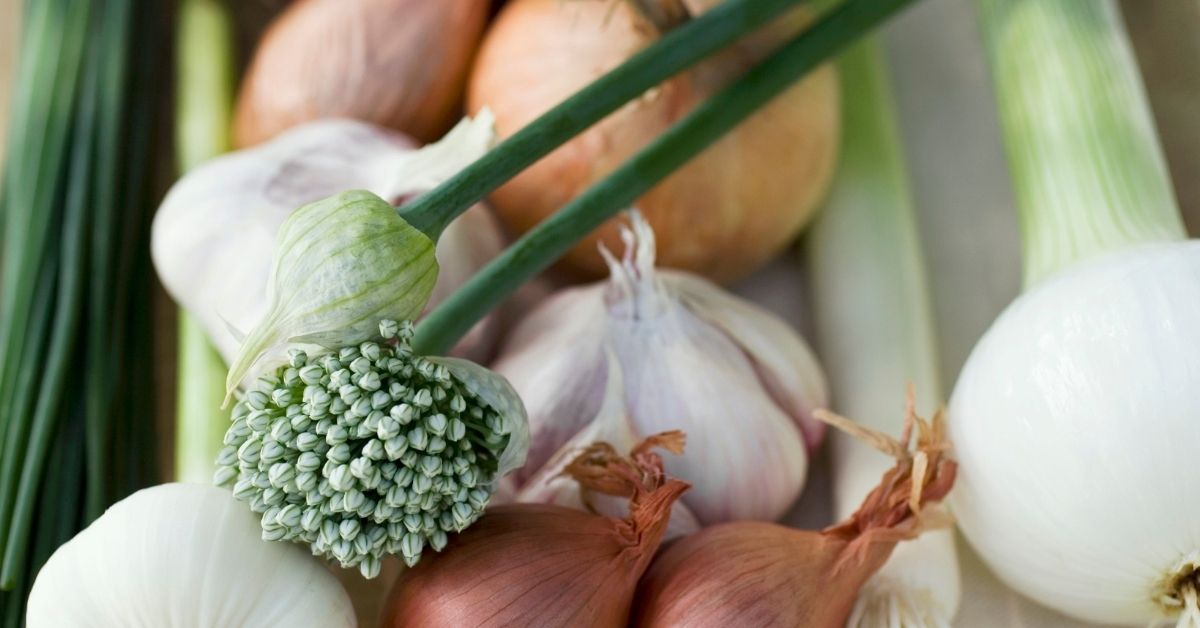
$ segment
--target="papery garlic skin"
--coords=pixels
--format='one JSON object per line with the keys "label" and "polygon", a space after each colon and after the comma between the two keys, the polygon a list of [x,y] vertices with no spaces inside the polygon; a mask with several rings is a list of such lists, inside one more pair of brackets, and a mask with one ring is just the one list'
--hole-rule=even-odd
{"label": "papery garlic skin", "polygon": [[369,192],[359,190],[344,192],[299,208],[280,226],[268,291],[268,311],[243,341],[231,365],[225,387],[230,395],[243,381],[294,344],[305,343],[332,349],[375,339],[381,318],[402,321],[412,320],[425,308],[439,272],[432,239],[402,219],[389,203]]}
{"label": "papery garlic skin", "polygon": [[[227,362],[232,362],[243,337],[259,323],[268,310],[267,292],[279,228],[297,208],[348,189],[367,189],[390,203],[429,190],[483,154],[494,141],[491,112],[484,111],[472,119],[464,120],[440,141],[418,150],[405,136],[366,123],[343,119],[320,120],[298,126],[264,144],[217,158],[189,172],[172,187],[153,220],[152,253],[157,272],[171,296],[194,315]],[[498,224],[483,206],[476,206],[446,228],[439,240],[438,259],[446,269],[432,298],[435,303],[502,249],[504,240]],[[482,360],[492,347],[477,336],[463,355]]]}
{"label": "papery garlic skin", "polygon": [[1180,611],[1181,592],[1170,585],[1172,578],[1188,576],[1200,563],[1200,475],[1194,471],[1200,434],[1200,241],[1141,245],[1080,263],[1034,286],[1010,305],[976,346],[960,376],[949,409],[950,438],[960,462],[959,483],[949,500],[960,526],[976,550],[1008,585],[1048,606],[1089,621],[1145,625],[1173,617]]}
{"label": "papery garlic skin", "polygon": [[[510,480],[506,488],[513,494],[504,496],[508,502],[554,504],[618,518],[629,517],[629,499],[585,491],[576,480],[565,473],[567,466],[585,448],[597,442],[609,443],[618,451],[634,450],[640,440],[625,407],[625,392],[622,374],[615,356],[608,350],[604,402],[593,420],[572,437],[517,490]],[[679,500],[672,504],[670,518],[663,541],[672,540],[698,531],[702,527],[693,513]]]}
{"label": "papery garlic skin", "polygon": [[[629,251],[622,262],[610,261],[612,280],[566,291],[544,302],[515,329],[494,368],[511,381],[529,410],[532,437],[528,465],[516,475],[518,482],[528,482],[557,452],[602,415],[601,409],[618,404],[638,437],[679,428],[689,436],[686,454],[665,459],[667,473],[694,483],[681,501],[702,524],[739,519],[777,519],[790,506],[804,485],[809,448],[816,445],[823,431],[809,413],[826,402],[824,377],[809,348],[794,330],[767,312],[722,292],[715,284],[686,273],[654,269],[653,235],[641,217],[633,214],[633,231],[626,232]],[[610,367],[619,370],[624,386],[607,385]]]}
{"label": "papery garlic skin", "polygon": [[350,600],[334,576],[300,546],[262,542],[256,519],[224,489],[196,484],[165,484],[139,491],[109,508],[105,514],[54,553],[38,575],[30,594],[26,619],[30,628],[58,628],[82,626],[152,626],[166,628],[212,628],[216,626],[322,628],[351,628],[357,625]]}

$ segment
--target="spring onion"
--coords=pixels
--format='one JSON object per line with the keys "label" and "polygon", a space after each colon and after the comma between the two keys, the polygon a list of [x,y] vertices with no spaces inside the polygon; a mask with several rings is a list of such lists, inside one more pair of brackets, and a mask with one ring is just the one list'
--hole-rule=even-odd
{"label": "spring onion", "polygon": [[[177,56],[176,135],[177,160],[180,171],[186,171],[229,149],[234,76],[232,25],[224,7],[214,0],[185,0],[180,8]],[[209,482],[215,469],[214,462],[229,420],[219,407],[224,394],[225,364],[191,315],[180,308],[178,320],[178,358],[175,449],[175,479],[186,482]]]}
{"label": "spring onion", "polygon": [[[807,239],[818,343],[838,411],[884,433],[899,433],[904,416],[901,411],[905,384],[909,382],[924,401],[937,402],[940,393],[933,322],[918,234],[880,45],[869,38],[844,53],[838,62],[844,93],[854,96],[843,100],[843,145],[841,161],[830,196]],[[922,627],[948,626],[959,604],[960,584],[952,532],[935,531],[898,546],[886,565],[863,588],[849,625],[862,628],[891,626]],[[833,454],[835,515],[840,519],[852,513],[888,467],[887,461],[862,442],[835,432]]]}
{"label": "spring onion", "polygon": [[950,435],[960,462],[959,483],[950,500],[962,530],[987,564],[1010,586],[1052,608],[1088,621],[1146,624],[1175,619],[1181,627],[1200,625],[1197,591],[1200,586],[1200,508],[1192,497],[1200,488],[1193,461],[1200,434],[1199,359],[1194,349],[1200,341],[1200,244],[1186,240],[1144,93],[1115,2],[1087,0],[982,0],[979,4],[1015,189],[1024,243],[1026,287],[978,343],[958,379],[949,407]]}

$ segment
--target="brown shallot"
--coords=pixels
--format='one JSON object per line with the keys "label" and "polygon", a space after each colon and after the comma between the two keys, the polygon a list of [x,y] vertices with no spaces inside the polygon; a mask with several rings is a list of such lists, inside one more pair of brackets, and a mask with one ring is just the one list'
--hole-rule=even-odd
{"label": "brown shallot", "polygon": [[637,583],[653,557],[666,530],[672,506],[689,485],[664,475],[661,457],[652,451],[655,447],[681,453],[684,439],[682,432],[668,432],[653,436],[634,447],[629,457],[622,457],[607,442],[587,446],[563,471],[580,483],[585,492],[628,497],[630,501],[628,518],[605,517],[562,506],[546,504],[514,504],[491,508],[479,521],[453,539],[443,552],[420,563],[402,574],[393,589],[382,624],[387,627],[456,626],[528,626],[621,627],[627,622]]}
{"label": "brown shallot", "polygon": [[[924,505],[942,500],[954,483],[956,464],[945,455],[944,423],[940,412],[929,422],[917,418],[910,408],[900,441],[856,425],[822,410],[819,417],[860,437],[897,460],[851,518],[821,531],[802,531],[770,523],[738,522],[713,526],[670,545],[655,560],[639,587],[632,625],[646,627],[724,627],[728,626],[842,628],[852,612],[860,587],[886,562],[897,542],[916,537],[922,531],[945,523],[945,516],[935,512],[922,513]],[[909,453],[908,444],[913,426],[918,432],[915,453]]]}
{"label": "brown shallot", "polygon": [[484,29],[490,9],[490,0],[299,0],[287,8],[263,36],[240,89],[234,121],[235,145],[242,147],[258,144],[295,125],[322,117],[350,117],[397,130],[426,143],[437,139],[460,117],[462,97],[469,67]]}
{"label": "brown shallot", "polygon": [[[838,86],[834,68],[825,64],[779,96],[635,202],[659,236],[660,258],[664,266],[692,271],[723,283],[747,274],[780,252],[810,219],[830,182],[839,142]],[[722,0],[509,0],[486,35],[469,80],[467,102],[470,112],[487,106],[496,114],[499,136],[507,138],[554,105],[657,39],[663,31],[718,4]],[[511,230],[524,233],[613,170],[718,90],[722,89],[806,26],[809,13],[799,8],[666,82],[624,107],[536,163],[490,195],[491,202]],[[572,249],[564,261],[568,268],[591,278],[603,275],[607,266],[596,252],[599,241],[615,250],[620,244],[619,221],[610,221]]]}

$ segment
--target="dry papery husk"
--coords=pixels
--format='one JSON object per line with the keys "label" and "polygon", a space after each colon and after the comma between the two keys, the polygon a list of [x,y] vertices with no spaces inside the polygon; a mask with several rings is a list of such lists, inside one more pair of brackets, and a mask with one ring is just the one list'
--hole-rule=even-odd
{"label": "dry papery husk", "polygon": [[[744,276],[780,252],[809,220],[831,180],[839,139],[838,89],[835,69],[825,64],[765,106],[737,128],[635,202],[659,236],[660,262],[665,266],[690,270],[722,282]],[[657,39],[661,29],[683,16],[700,14],[721,0],[514,0],[506,4],[484,41],[468,85],[468,109],[474,112],[485,106],[495,111],[499,136],[508,137],[538,116]],[[743,73],[810,22],[805,10],[800,8],[675,77],[606,118],[499,188],[490,198],[503,220],[517,233],[524,233],[632,156],[696,106]],[[602,277],[607,267],[596,253],[598,241],[615,250],[621,244],[617,221],[610,221],[574,247],[564,260],[567,268],[585,277]]]}
{"label": "dry papery husk", "polygon": [[391,627],[456,626],[536,626],[617,627],[626,626],[637,583],[659,547],[673,502],[689,487],[687,483],[665,476],[655,447],[678,453],[684,445],[682,432],[669,432],[650,437],[634,448],[629,457],[622,457],[608,443],[596,443],[583,450],[564,470],[587,491],[630,498],[630,512],[627,518],[606,517],[556,505],[540,504],[513,504],[493,508],[467,530],[455,536],[445,550],[401,574],[394,587],[382,625]]}
{"label": "dry papery husk", "polygon": [[[925,510],[926,505],[941,500],[954,484],[956,464],[944,455],[948,447],[941,412],[927,422],[910,413],[900,441],[862,427],[824,411],[821,418],[860,437],[897,460],[851,518],[818,532],[798,530],[770,523],[740,522],[712,526],[666,547],[655,560],[639,587],[632,625],[650,627],[667,626],[714,627],[742,626],[769,627],[843,628],[852,611],[861,586],[887,561],[896,543],[917,537],[921,531],[949,524],[947,514]],[[911,428],[918,429],[915,453],[908,451]]]}
{"label": "dry papery husk", "polygon": [[234,134],[237,147],[255,145],[297,124],[323,117],[350,117],[401,131],[425,143],[439,137],[460,117],[463,92],[469,67],[490,12],[490,0],[301,0],[290,5],[269,27],[262,39],[243,81],[236,108]]}

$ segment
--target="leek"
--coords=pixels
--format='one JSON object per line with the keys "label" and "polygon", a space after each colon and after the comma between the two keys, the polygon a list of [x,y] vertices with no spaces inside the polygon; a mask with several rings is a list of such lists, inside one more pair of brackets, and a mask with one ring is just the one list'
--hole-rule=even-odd
{"label": "leek", "polygon": [[[215,0],[185,0],[180,9],[177,49],[176,144],[178,168],[183,172],[229,149],[229,134],[233,97],[234,75],[232,26],[224,7]],[[175,477],[178,481],[209,483],[216,469],[215,462],[229,419],[220,407],[224,396],[225,364],[196,321],[181,308],[178,317],[175,458]]]}
{"label": "leek", "polygon": [[[835,407],[843,414],[884,433],[899,433],[904,416],[903,401],[906,382],[926,404],[939,402],[940,390],[933,319],[917,227],[881,51],[875,39],[866,39],[847,51],[838,62],[843,85],[842,158],[826,205],[805,240],[810,269],[818,349],[830,380]],[[849,626],[948,626],[959,604],[960,584],[952,532],[934,531],[898,546],[887,564],[864,587]],[[837,519],[850,515],[890,465],[875,451],[858,440],[837,432],[833,436],[834,506]]]}

